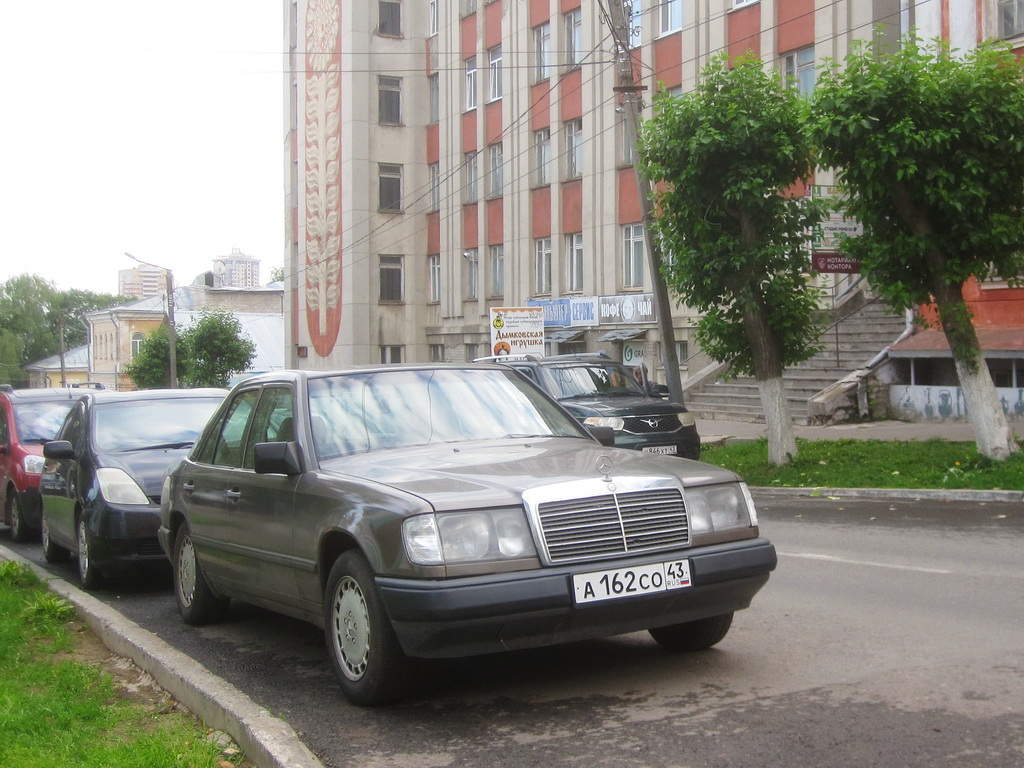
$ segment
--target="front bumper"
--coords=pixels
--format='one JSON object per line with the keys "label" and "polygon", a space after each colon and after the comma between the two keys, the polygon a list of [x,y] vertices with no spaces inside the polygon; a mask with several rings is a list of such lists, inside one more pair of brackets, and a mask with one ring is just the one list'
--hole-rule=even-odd
{"label": "front bumper", "polygon": [[87,519],[87,528],[91,536],[90,547],[90,557],[104,574],[124,573],[139,567],[169,567],[170,563],[158,540],[158,530],[160,522],[159,507],[155,505],[134,507],[107,504],[102,510],[96,510]]}
{"label": "front bumper", "polygon": [[668,433],[660,433],[638,434],[621,431],[615,433],[615,447],[637,450],[642,450],[646,447],[657,449],[671,446],[675,448],[673,455],[688,459],[699,460],[701,451],[701,441],[696,428],[685,428],[676,432]]}
{"label": "front bumper", "polygon": [[[755,539],[649,556],[440,581],[429,581],[378,577],[377,585],[400,643],[407,654],[419,657],[452,657],[534,647],[626,633],[695,620],[747,608],[778,562],[775,549],[766,539]],[[573,600],[572,575],[599,570],[624,568],[679,558],[689,559],[692,587],[627,598],[576,605]]]}

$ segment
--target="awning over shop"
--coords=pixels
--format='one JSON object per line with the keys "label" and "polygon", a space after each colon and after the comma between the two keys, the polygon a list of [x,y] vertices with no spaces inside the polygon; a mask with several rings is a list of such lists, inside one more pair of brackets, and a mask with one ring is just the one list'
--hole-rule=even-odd
{"label": "awning over shop", "polygon": [[565,330],[545,331],[545,341],[549,342],[564,343],[576,340],[583,335],[583,331],[575,329],[563,329]]}
{"label": "awning over shop", "polygon": [[646,335],[647,330],[643,328],[637,329],[619,329],[611,330],[598,337],[597,342],[607,342],[605,341],[618,342],[626,341]]}
{"label": "awning over shop", "polygon": [[[1001,327],[999,328],[977,328],[977,335],[983,356],[987,358],[1024,358],[1024,327]],[[889,351],[890,357],[907,358],[951,358],[951,353],[947,339],[941,330],[928,329],[919,332],[907,339],[892,346]]]}

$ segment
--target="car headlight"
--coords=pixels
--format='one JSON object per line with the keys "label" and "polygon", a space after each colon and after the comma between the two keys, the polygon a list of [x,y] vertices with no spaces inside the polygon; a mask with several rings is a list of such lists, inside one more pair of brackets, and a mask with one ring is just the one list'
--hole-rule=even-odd
{"label": "car headlight", "polygon": [[585,426],[592,426],[609,427],[616,431],[621,431],[624,427],[624,420],[620,417],[588,417],[584,419]]}
{"label": "car headlight", "polygon": [[101,493],[106,501],[117,504],[136,505],[145,505],[151,502],[139,485],[124,471],[118,468],[99,468],[97,472],[97,479]]}
{"label": "car headlight", "polygon": [[41,456],[30,454],[24,457],[23,462],[23,469],[26,474],[42,474],[45,463],[45,459]]}
{"label": "car headlight", "polygon": [[686,410],[685,412],[678,412],[677,416],[682,427],[692,427],[696,424],[694,415]]}
{"label": "car headlight", "polygon": [[696,487],[685,489],[685,501],[692,534],[699,534],[715,532],[736,528],[746,528],[756,524],[756,516],[749,492],[744,483]]}
{"label": "car headlight", "polygon": [[524,513],[520,508],[495,510],[432,514],[407,518],[403,524],[403,535],[408,555],[412,562],[422,565],[438,565],[522,558],[536,555],[536,551]]}

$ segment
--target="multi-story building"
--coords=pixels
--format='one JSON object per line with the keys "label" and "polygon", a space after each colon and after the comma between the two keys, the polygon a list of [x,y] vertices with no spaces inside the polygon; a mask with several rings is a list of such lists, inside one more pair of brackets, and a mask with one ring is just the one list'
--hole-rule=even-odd
{"label": "multi-story building", "polygon": [[213,272],[215,276],[217,287],[235,287],[252,288],[260,286],[260,260],[243,253],[237,248],[233,248],[231,254],[215,258],[213,264]]}
{"label": "multi-story building", "polygon": [[168,271],[162,268],[145,264],[136,267],[118,270],[118,294],[122,296],[128,296],[138,299],[148,298],[166,293]]}
{"label": "multi-story building", "polygon": [[[610,0],[287,0],[289,58],[289,243],[286,290],[289,365],[320,368],[356,363],[469,359],[489,353],[489,308],[537,304],[545,307],[549,351],[605,349],[617,358],[639,346],[660,380],[661,339],[655,319],[641,208],[606,9]],[[880,45],[891,45],[913,28],[924,38],[943,37],[965,49],[988,37],[1010,37],[1024,28],[1024,3],[989,0],[632,0],[626,9],[634,67],[643,88],[646,117],[652,114],[652,93],[693,89],[703,68],[715,54],[751,52],[777,67],[800,89],[813,89],[815,70],[826,59],[843,59],[855,39],[877,37]],[[679,304],[672,308],[678,359],[693,372],[708,362],[691,341],[694,314]],[[824,275],[827,287],[842,288],[849,275]]]}

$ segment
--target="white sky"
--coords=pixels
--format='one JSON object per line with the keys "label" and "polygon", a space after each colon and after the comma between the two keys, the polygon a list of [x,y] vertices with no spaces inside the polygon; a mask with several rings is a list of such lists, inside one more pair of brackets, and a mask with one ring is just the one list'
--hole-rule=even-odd
{"label": "white sky", "polygon": [[177,284],[186,284],[233,248],[260,259],[261,281],[268,281],[271,269],[282,264],[284,251],[283,0],[91,0],[23,0],[2,3],[0,26],[6,31],[0,50],[0,283],[20,273],[38,274],[63,289],[76,288],[116,294],[118,270],[136,265],[123,252],[173,270]]}

